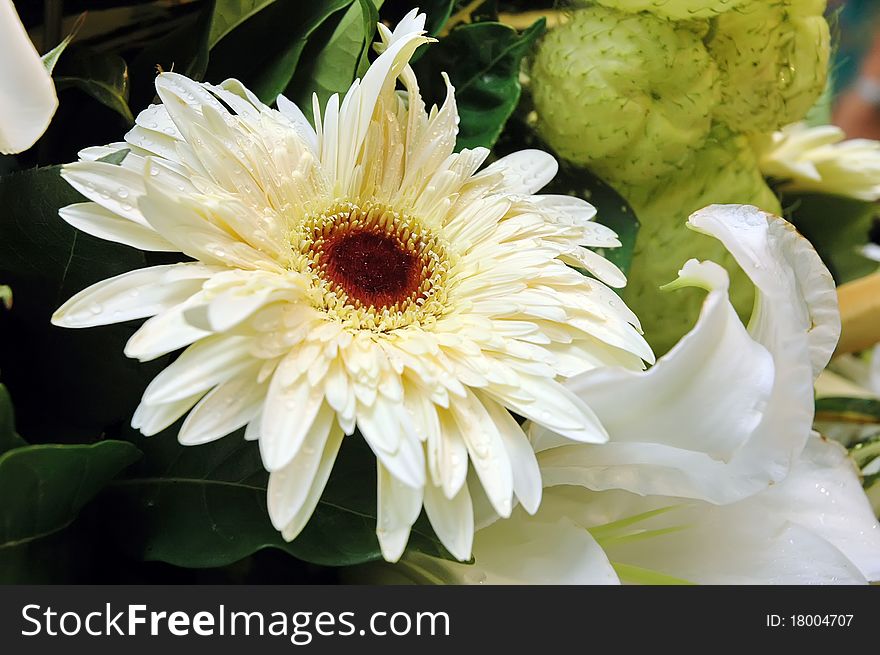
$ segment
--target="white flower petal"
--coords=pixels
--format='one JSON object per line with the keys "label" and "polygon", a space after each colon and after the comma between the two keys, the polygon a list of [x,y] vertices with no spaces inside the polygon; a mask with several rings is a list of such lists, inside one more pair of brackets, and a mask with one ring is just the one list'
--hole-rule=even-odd
{"label": "white flower petal", "polygon": [[486,493],[496,512],[503,517],[509,516],[512,509],[513,479],[510,459],[498,429],[482,402],[469,390],[464,399],[456,399],[450,404],[451,413],[459,429],[474,468]]}
{"label": "white flower petal", "polygon": [[390,474],[381,463],[377,463],[377,497],[378,511],[376,532],[384,558],[390,562],[396,562],[401,557],[408,541],[411,527],[420,514],[422,506],[422,489],[409,487]]}
{"label": "white flower petal", "polygon": [[81,161],[65,165],[61,170],[61,176],[72,186],[90,200],[113,213],[133,222],[149,227],[138,206],[138,202],[145,195],[145,183],[143,175],[131,169],[106,162],[94,161]]}
{"label": "white flower petal", "polygon": [[752,501],[763,512],[785,515],[788,519],[834,545],[858,568],[867,580],[880,581],[880,527],[863,489],[856,468],[843,447],[836,443],[814,437],[809,440],[805,450],[786,479]]}
{"label": "white flower petal", "polygon": [[184,445],[197,445],[210,442],[225,436],[242,427],[254,418],[262,406],[266,391],[266,385],[257,383],[255,379],[257,371],[256,367],[229,381],[219,385],[209,392],[193,409],[184,422],[178,435],[179,442]]}
{"label": "white flower petal", "polygon": [[128,220],[113,212],[93,202],[88,202],[69,205],[59,210],[59,215],[69,224],[77,229],[99,238],[131,246],[142,250],[153,251],[177,251],[176,247],[155,231],[152,227]]}
{"label": "white flower petal", "polygon": [[502,182],[495,192],[522,195],[536,193],[554,178],[558,170],[558,164],[553,156],[543,151],[535,150],[524,150],[500,158],[481,172],[479,176],[489,176],[497,174],[502,175]]}
{"label": "white flower petal", "polygon": [[282,537],[289,542],[295,539],[306,525],[318,504],[328,481],[343,439],[343,432],[335,426],[330,431],[316,472],[309,488],[307,496],[296,514],[282,531]]}
{"label": "white flower petal", "polygon": [[774,353],[783,353],[791,334],[805,332],[808,337],[810,358],[815,377],[827,364],[840,336],[840,321],[834,280],[809,242],[787,222],[751,206],[713,205],[697,212],[689,218],[688,226],[697,231],[713,236],[722,242],[756,286],[758,294],[755,309],[749,327],[756,339]]}
{"label": "white flower petal", "polygon": [[441,542],[453,556],[462,561],[467,561],[471,556],[474,533],[474,522],[473,509],[467,485],[463,485],[457,494],[451,499],[446,498],[441,489],[429,483],[424,486],[424,507],[431,524]]}
{"label": "white flower petal", "polygon": [[167,428],[175,422],[195,405],[204,394],[204,392],[198,392],[191,396],[163,404],[151,404],[141,403],[132,416],[131,426],[146,436],[152,436]]}
{"label": "white flower petal", "polygon": [[497,428],[505,448],[508,454],[513,478],[513,490],[523,508],[530,514],[535,514],[540,504],[542,496],[542,479],[536,456],[531,444],[523,431],[507,410],[491,400],[483,399],[483,405]]}
{"label": "white flower petal", "polygon": [[187,309],[202,302],[199,293],[186,301],[162,313],[158,314],[144,323],[132,336],[126,344],[124,352],[127,357],[135,358],[143,362],[150,361],[189,345],[211,334],[211,333],[192,326],[185,320],[184,315]]}
{"label": "white flower petal", "polygon": [[270,384],[262,414],[260,426],[260,451],[264,465],[268,471],[276,471],[290,463],[300,450],[314,423],[324,402],[323,394],[317,389],[311,386],[304,376],[287,383],[284,379],[293,360],[287,359],[281,363],[273,376]]}
{"label": "white flower petal", "polygon": [[[749,461],[753,466],[741,466],[745,454],[757,447],[751,438],[762,418],[775,381],[772,356],[748,335],[727,297],[727,273],[715,264],[690,262],[683,268],[679,284],[693,284],[711,288],[696,327],[650,370],[644,373],[615,368],[596,369],[571,380],[567,386],[593,408],[613,439],[600,447],[570,446],[546,451],[539,456],[546,484],[581,484],[593,489],[623,488],[640,494],[674,495],[726,502],[759,489],[776,476],[762,470],[773,464]],[[731,393],[731,381],[736,380],[736,393]],[[538,439],[538,427],[532,433]]]}
{"label": "white flower petal", "polygon": [[103,325],[152,316],[181,303],[200,290],[205,280],[213,274],[214,270],[200,263],[167,265],[135,270],[97,283],[75,295],[56,311],[52,320],[55,325],[78,328]]}
{"label": "white flower petal", "polygon": [[306,436],[301,448],[290,462],[274,471],[270,474],[267,499],[270,517],[276,529],[282,530],[294,519],[308,499],[313,482],[324,456],[325,448],[331,433],[339,431],[332,411],[325,404],[319,411]]}
{"label": "white flower petal", "polygon": [[170,365],[154,378],[144,393],[143,402],[147,404],[161,404],[173,402],[199,392],[203,392],[242,373],[252,366],[252,359],[249,354],[250,342],[246,337],[218,335],[206,338],[189,347]]}
{"label": "white flower petal", "polygon": [[30,40],[17,14],[12,0],[0,0],[0,153],[7,154],[22,152],[31,147],[46,130],[58,105],[54,84],[39,55]]}
{"label": "white flower petal", "polygon": [[378,397],[370,406],[359,406],[357,417],[358,427],[365,439],[384,466],[400,481],[413,488],[418,488],[425,484],[425,465],[424,454],[420,444],[415,437],[411,419],[407,416],[403,406],[390,402]]}

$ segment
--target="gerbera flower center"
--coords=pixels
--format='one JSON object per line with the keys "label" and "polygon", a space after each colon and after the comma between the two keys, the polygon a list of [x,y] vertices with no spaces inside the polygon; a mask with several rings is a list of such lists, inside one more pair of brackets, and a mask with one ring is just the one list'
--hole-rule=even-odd
{"label": "gerbera flower center", "polygon": [[356,328],[383,331],[432,320],[442,312],[446,297],[444,285],[448,268],[446,251],[432,233],[416,219],[379,205],[369,204],[363,207],[348,202],[338,203],[318,216],[305,220],[300,238],[299,252],[304,258],[304,266],[313,276],[316,303],[335,317]]}
{"label": "gerbera flower center", "polygon": [[326,277],[362,305],[384,307],[404,300],[417,291],[420,280],[417,254],[409,250],[393,235],[356,229],[350,229],[342,234],[334,235],[325,243],[320,259],[324,265],[323,272]]}

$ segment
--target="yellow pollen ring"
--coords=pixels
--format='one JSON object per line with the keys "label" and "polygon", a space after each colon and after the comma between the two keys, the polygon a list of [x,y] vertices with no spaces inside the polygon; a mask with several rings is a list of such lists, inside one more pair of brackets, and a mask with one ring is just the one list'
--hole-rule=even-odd
{"label": "yellow pollen ring", "polygon": [[352,329],[385,332],[412,325],[424,326],[433,323],[447,307],[447,279],[450,266],[447,251],[437,237],[416,218],[399,213],[379,204],[367,203],[362,207],[350,202],[337,202],[325,211],[305,219],[294,239],[294,267],[311,276],[312,284],[310,291],[314,305],[327,312],[328,316]]}

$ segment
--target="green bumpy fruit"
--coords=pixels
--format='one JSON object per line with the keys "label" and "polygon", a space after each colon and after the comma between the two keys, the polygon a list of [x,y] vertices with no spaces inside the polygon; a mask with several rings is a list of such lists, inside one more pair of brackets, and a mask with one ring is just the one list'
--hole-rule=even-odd
{"label": "green bumpy fruit", "polygon": [[669,292],[661,291],[658,287],[674,280],[683,264],[690,259],[711,260],[725,267],[731,275],[731,300],[740,315],[747,320],[753,304],[753,286],[720,242],[687,229],[685,223],[691,213],[710,204],[751,204],[778,215],[781,211],[779,201],[765,182],[747,137],[730,132],[725,126],[715,126],[703,148],[695,152],[686,164],[659,184],[651,186],[623,187],[618,189],[631,204],[641,224],[633,260],[623,297],[640,319],[647,339],[658,356],[669,350],[695,323],[706,294],[697,290],[685,289]]}
{"label": "green bumpy fruit", "polygon": [[685,20],[697,18],[709,18],[728,11],[736,9],[752,0],[594,0],[599,4],[614,9],[630,12],[640,12],[645,11],[674,20]]}
{"label": "green bumpy fruit", "polygon": [[830,52],[830,34],[828,24],[823,15],[825,0],[751,0],[738,10],[727,12],[715,18],[707,46],[720,71],[722,101],[717,106],[715,117],[735,130],[746,132],[768,132],[802,119],[822,94],[826,84]]}
{"label": "green bumpy fruit", "polygon": [[538,114],[538,133],[563,157],[577,164],[588,166],[614,183],[642,184],[655,182],[682,165],[692,151],[703,143],[711,127],[711,114],[719,99],[718,71],[702,41],[708,27],[707,21],[672,22],[646,13],[634,14],[596,6],[572,12],[570,20],[549,32],[540,44],[532,62],[531,74],[533,99]]}

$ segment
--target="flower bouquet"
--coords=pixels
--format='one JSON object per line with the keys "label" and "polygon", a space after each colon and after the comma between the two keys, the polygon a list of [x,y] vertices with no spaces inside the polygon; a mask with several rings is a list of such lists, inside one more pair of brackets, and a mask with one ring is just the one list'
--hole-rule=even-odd
{"label": "flower bouquet", "polygon": [[29,4],[0,0],[0,150],[11,153],[0,160],[0,422],[0,579],[7,582],[356,582],[598,584],[850,584],[880,581],[880,400],[877,247],[869,243],[880,190],[880,143],[846,137],[821,114],[833,42],[824,0],[576,0],[566,3],[441,0],[311,0],[111,2],[79,16],[86,3],[70,2],[53,15]]}

